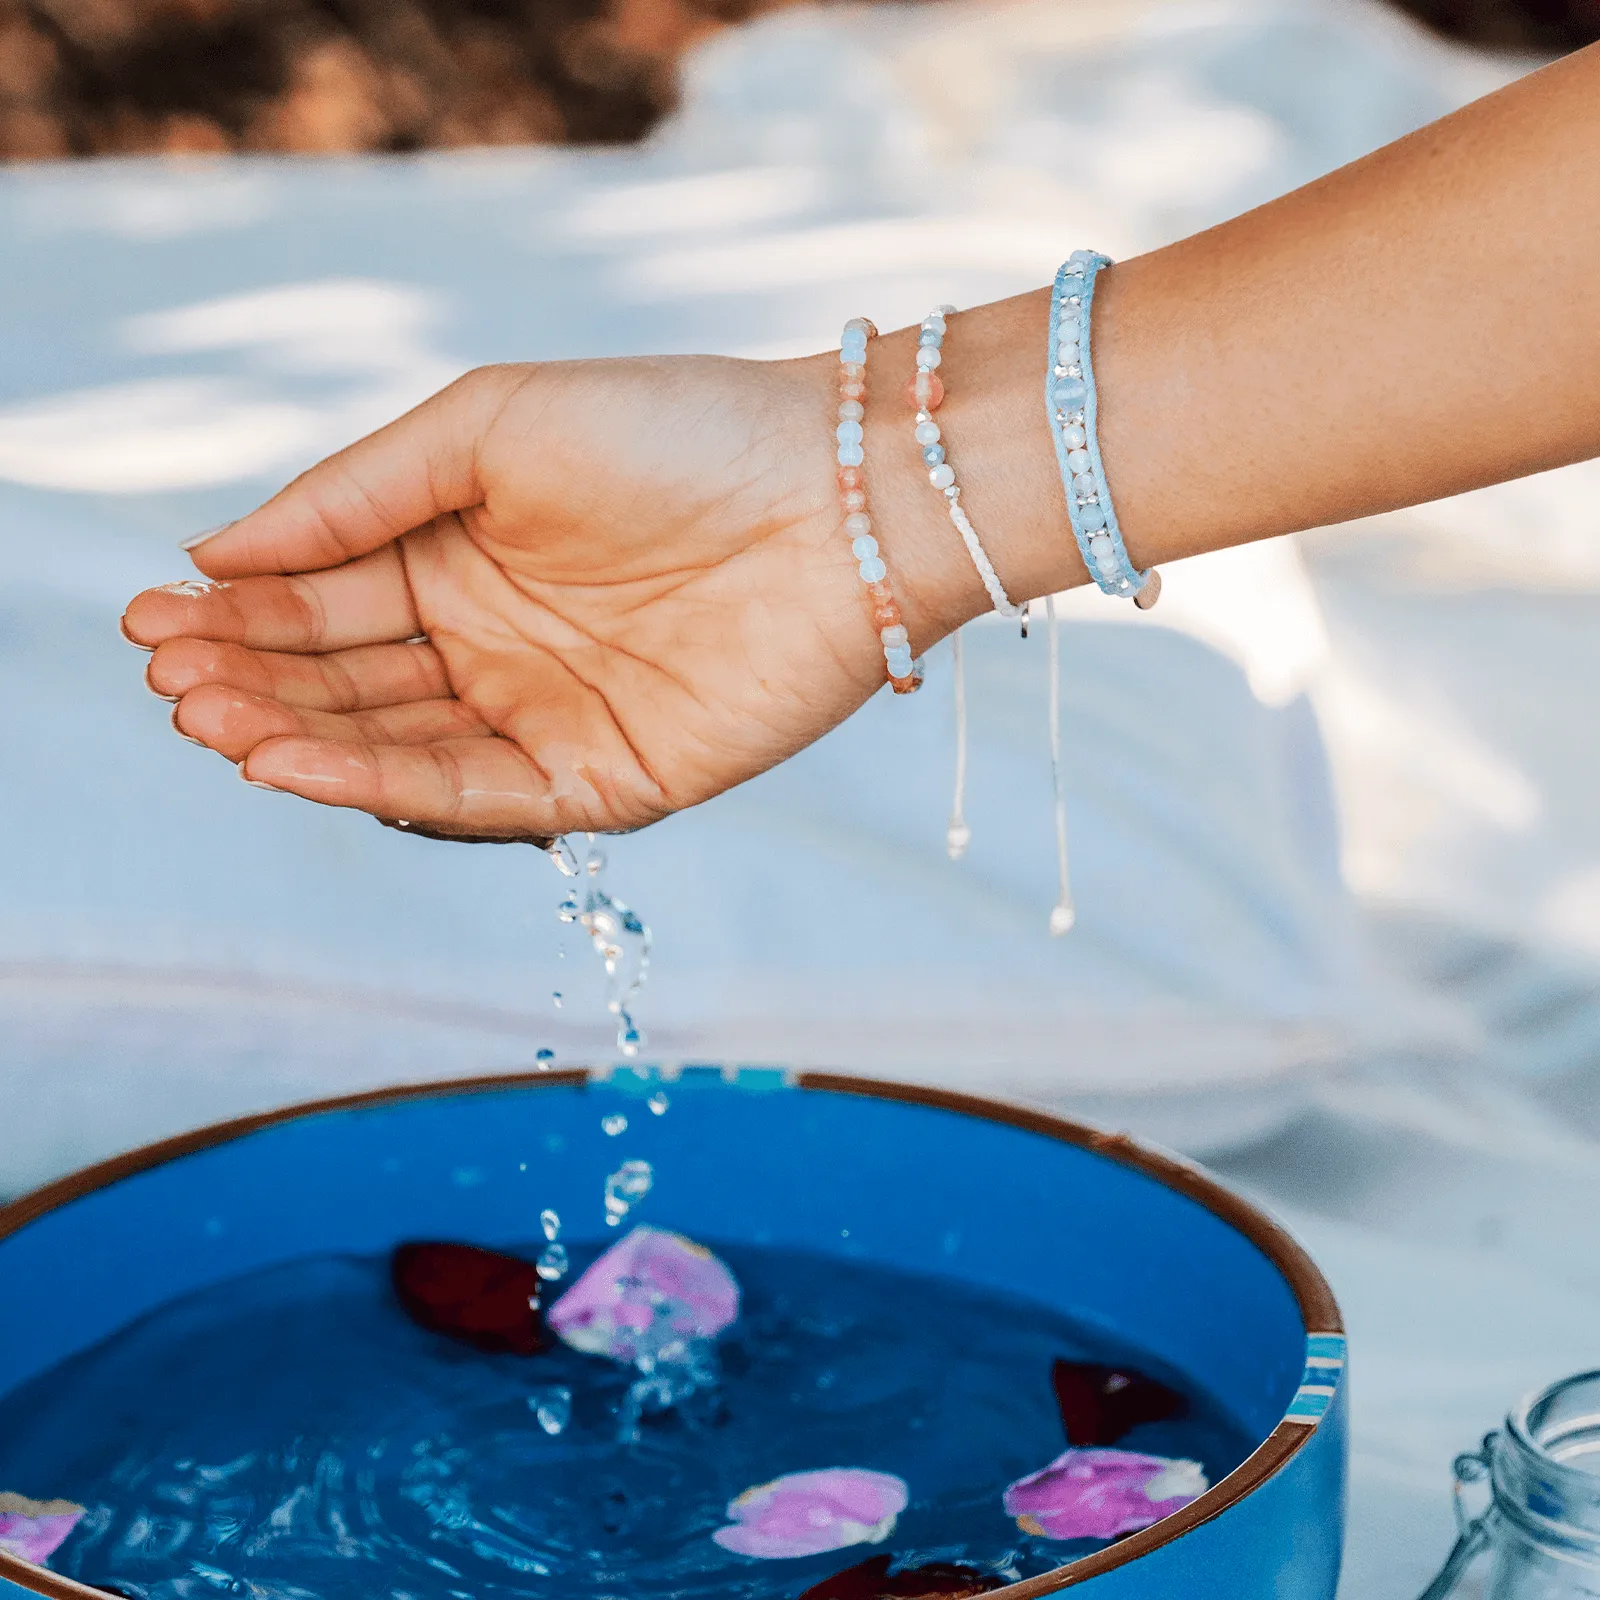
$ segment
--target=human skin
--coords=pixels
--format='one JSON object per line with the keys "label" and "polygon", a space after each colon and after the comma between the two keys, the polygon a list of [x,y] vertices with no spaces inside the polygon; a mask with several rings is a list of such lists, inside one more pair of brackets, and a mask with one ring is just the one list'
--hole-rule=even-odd
{"label": "human skin", "polygon": [[[743,782],[819,738],[883,685],[883,658],[837,507],[833,442],[839,362],[829,354],[774,364],[691,357],[493,367],[473,372],[393,424],[313,468],[261,508],[192,550],[204,591],[147,590],[122,621],[181,732],[236,762],[247,781],[451,834],[526,837],[635,828]],[[1600,453],[1600,45],[1574,55],[1271,205],[1103,273],[1094,304],[1102,452],[1130,555],[1139,567],[1442,497]],[[1088,581],[1068,528],[1044,404],[1047,290],[953,316],[944,347],[948,397],[938,416],[970,511],[1014,600]],[[989,606],[912,443],[906,388],[918,332],[912,327],[873,340],[867,372],[866,469],[873,521],[918,652]]]}

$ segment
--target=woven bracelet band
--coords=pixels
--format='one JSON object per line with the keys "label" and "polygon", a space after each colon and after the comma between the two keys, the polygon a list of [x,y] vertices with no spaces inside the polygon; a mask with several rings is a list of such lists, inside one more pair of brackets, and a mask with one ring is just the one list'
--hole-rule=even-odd
{"label": "woven bracelet band", "polygon": [[1144,610],[1153,605],[1160,594],[1160,574],[1153,568],[1141,573],[1131,564],[1118,523],[1099,450],[1097,431],[1097,397],[1091,348],[1092,306],[1096,276],[1112,262],[1095,252],[1077,251],[1061,266],[1054,283],[1049,320],[1050,359],[1045,391],[1047,410],[1074,536],[1086,568],[1104,593],[1131,599]]}

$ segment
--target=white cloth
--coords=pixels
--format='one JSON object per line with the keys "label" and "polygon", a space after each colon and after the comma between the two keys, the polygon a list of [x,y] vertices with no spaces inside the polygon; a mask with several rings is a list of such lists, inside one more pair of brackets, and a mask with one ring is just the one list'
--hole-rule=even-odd
{"label": "white cloth", "polygon": [[[246,509],[289,473],[482,360],[656,350],[778,354],[823,347],[856,312],[887,325],[1038,284],[1077,245],[1126,255],[1241,209],[1400,134],[1509,76],[1355,0],[1029,0],[1028,4],[787,13],[712,41],[690,64],[684,110],[636,153],[517,152],[358,162],[113,163],[0,172],[0,727],[6,824],[0,842],[0,1187],[16,1186],[168,1129],[258,1105],[380,1081],[521,1066],[543,1044],[574,1058],[610,1053],[593,961],[574,943],[557,959],[556,874],[531,851],[432,844],[242,786],[219,760],[172,739],[114,620],[134,589],[185,572],[176,540]],[[1356,1471],[1349,1595],[1404,1600],[1446,1544],[1445,1467],[1524,1387],[1591,1360],[1600,1282],[1567,1219],[1592,1212],[1600,890],[1592,755],[1578,699],[1600,663],[1592,477],[1582,469],[1360,529],[1183,564],[1148,618],[1090,594],[1071,597],[1063,646],[1077,931],[1054,943],[1042,644],[993,625],[972,630],[973,851],[958,867],[942,858],[951,751],[945,657],[914,702],[881,700],[787,768],[610,849],[613,885],[654,923],[658,959],[638,1010],[656,1056],[780,1058],[961,1082],[1089,1110],[1202,1150],[1247,1146],[1225,1169],[1289,1212],[1329,1271],[1353,1321]]]}

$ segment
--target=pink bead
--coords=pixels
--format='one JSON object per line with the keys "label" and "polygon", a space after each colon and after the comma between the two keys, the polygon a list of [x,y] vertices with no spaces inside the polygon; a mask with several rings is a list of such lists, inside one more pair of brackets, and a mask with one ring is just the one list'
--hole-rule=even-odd
{"label": "pink bead", "polygon": [[935,412],[942,404],[945,394],[944,387],[939,377],[934,372],[919,372],[917,376],[908,386],[907,395],[910,402],[918,411]]}
{"label": "pink bead", "polygon": [[867,504],[865,493],[859,490],[850,490],[843,495],[843,508],[848,513],[863,511]]}
{"label": "pink bead", "polygon": [[842,381],[860,381],[865,375],[865,365],[858,363],[842,363],[841,368]]}
{"label": "pink bead", "polygon": [[865,394],[865,385],[859,382],[845,382],[840,389],[841,399],[845,401],[863,401]]}
{"label": "pink bead", "polygon": [[893,604],[897,604],[892,589],[886,580],[880,580],[868,585],[868,594],[876,606],[887,606]]}
{"label": "pink bead", "polygon": [[863,483],[862,470],[857,467],[839,467],[837,475],[837,479],[841,492],[846,492],[859,489]]}

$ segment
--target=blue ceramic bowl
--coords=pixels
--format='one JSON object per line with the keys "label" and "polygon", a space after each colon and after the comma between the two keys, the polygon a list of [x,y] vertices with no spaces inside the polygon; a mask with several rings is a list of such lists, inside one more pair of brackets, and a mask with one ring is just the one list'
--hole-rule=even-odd
{"label": "blue ceramic bowl", "polygon": [[[1333,1600],[1339,1568],[1346,1456],[1344,1342],[1337,1305],[1315,1265],[1277,1225],[1194,1167],[1119,1136],[981,1099],[825,1075],[691,1067],[671,1089],[671,1116],[647,1120],[657,1176],[651,1217],[693,1235],[811,1250],[982,1285],[1050,1304],[1185,1373],[1229,1411],[1257,1446],[1239,1468],[1182,1511],[1087,1558],[996,1592],[993,1600],[1017,1600],[1082,1586],[1098,1600]],[[538,1154],[541,1198],[566,1216],[594,1208],[595,1176],[615,1152],[600,1119],[659,1086],[646,1072],[607,1077],[573,1071],[394,1090],[257,1116],[184,1136],[94,1167],[0,1209],[0,1384],[17,1385],[165,1301],[223,1279],[315,1252],[381,1252],[406,1237],[459,1237],[490,1245],[524,1240],[530,1224],[518,1165]],[[0,1599],[100,1600],[98,1591],[0,1553]],[[945,1250],[952,1231],[963,1239],[956,1261]]]}

